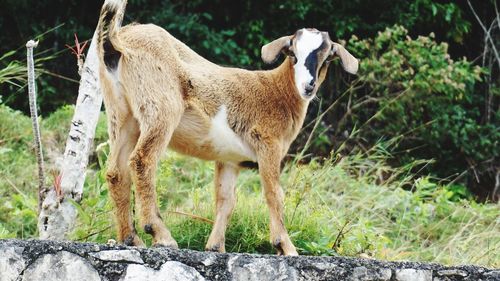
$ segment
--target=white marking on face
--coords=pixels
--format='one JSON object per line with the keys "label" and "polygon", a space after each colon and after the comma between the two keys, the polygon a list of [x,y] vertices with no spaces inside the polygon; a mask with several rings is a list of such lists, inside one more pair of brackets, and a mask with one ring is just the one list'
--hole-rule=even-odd
{"label": "white marking on face", "polygon": [[222,105],[217,113],[212,120],[212,125],[209,134],[210,141],[215,152],[220,158],[217,160],[222,160],[235,162],[248,161],[256,161],[256,153],[250,148],[248,144],[241,139],[229,126],[227,119],[227,110],[225,105]]}
{"label": "white marking on face", "polygon": [[322,34],[318,31],[311,31],[306,29],[302,29],[301,37],[297,39],[295,48],[296,54],[295,54],[297,61],[294,67],[295,81],[296,87],[299,92],[299,94],[303,97],[305,93],[305,88],[314,78],[306,67],[305,65],[306,59],[310,53],[320,47],[323,42]]}

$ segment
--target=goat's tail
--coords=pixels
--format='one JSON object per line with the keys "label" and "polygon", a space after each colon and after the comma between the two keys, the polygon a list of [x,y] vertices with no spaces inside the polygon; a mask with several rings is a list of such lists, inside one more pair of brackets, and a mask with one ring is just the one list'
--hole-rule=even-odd
{"label": "goat's tail", "polygon": [[120,58],[122,54],[120,51],[118,39],[116,35],[122,23],[126,5],[128,0],[106,0],[101,10],[99,21],[97,28],[98,32],[97,43],[97,48],[100,62],[105,64],[108,71],[116,70]]}

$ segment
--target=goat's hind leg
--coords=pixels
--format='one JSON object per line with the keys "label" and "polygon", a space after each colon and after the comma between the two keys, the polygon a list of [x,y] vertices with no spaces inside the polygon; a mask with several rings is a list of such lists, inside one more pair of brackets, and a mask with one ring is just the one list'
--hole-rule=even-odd
{"label": "goat's hind leg", "polygon": [[172,135],[180,120],[182,113],[180,112],[170,111],[170,114],[165,114],[165,112],[151,111],[150,120],[140,120],[141,125],[140,127],[141,131],[139,139],[130,159],[130,166],[132,170],[133,178],[137,191],[136,196],[139,209],[140,222],[145,232],[153,236],[153,245],[158,246],[177,247],[177,244],[162,221],[157,203],[157,199],[155,185],[155,177],[158,161],[161,155],[164,151]]}
{"label": "goat's hind leg", "polygon": [[216,216],[213,228],[207,243],[204,249],[211,251],[225,252],[225,232],[230,218],[236,203],[236,197],[235,190],[236,182],[239,171],[239,169],[236,165],[227,163],[216,162],[215,173],[215,182],[216,208]]}
{"label": "goat's hind leg", "polygon": [[110,194],[115,204],[115,212],[118,234],[118,240],[129,246],[144,246],[144,244],[138,236],[134,227],[131,211],[130,197],[131,193],[131,177],[128,165],[128,159],[137,141],[138,133],[138,128],[136,122],[130,117],[120,124],[116,124],[119,120],[108,110],[110,117],[116,119],[109,124],[110,130],[111,151],[108,160],[108,166],[106,176]]}

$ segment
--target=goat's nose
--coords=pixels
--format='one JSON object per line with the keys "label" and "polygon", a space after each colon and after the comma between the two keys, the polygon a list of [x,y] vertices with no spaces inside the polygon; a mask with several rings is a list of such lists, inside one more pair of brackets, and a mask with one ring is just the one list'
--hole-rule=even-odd
{"label": "goat's nose", "polygon": [[314,89],[315,88],[315,84],[313,82],[312,86],[311,84],[305,86],[305,90],[307,93],[311,93]]}

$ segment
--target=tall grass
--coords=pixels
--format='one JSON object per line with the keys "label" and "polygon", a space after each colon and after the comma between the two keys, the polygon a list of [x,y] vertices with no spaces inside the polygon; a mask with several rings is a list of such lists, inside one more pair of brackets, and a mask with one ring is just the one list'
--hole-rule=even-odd
{"label": "tall grass", "polygon": [[[454,186],[440,185],[433,178],[413,174],[414,167],[425,165],[425,161],[404,167],[394,168],[387,164],[389,153],[381,143],[367,151],[344,156],[335,154],[321,162],[313,161],[307,164],[287,165],[281,181],[286,193],[286,224],[293,240],[301,254],[318,255],[367,256],[380,259],[426,261],[440,262],[446,264],[473,264],[500,267],[500,205],[477,203],[462,190]],[[157,180],[158,198],[164,220],[181,247],[202,250],[212,227],[210,222],[214,217],[213,164],[168,152],[160,163]],[[30,154],[29,119],[0,105],[1,120],[10,120],[8,125],[0,124],[0,231],[0,237],[32,238],[36,236],[36,181],[23,181],[22,178],[35,178],[34,159]],[[237,185],[238,202],[227,231],[226,248],[230,252],[275,253],[268,241],[268,210],[263,198],[258,174],[250,169],[241,173]],[[96,162],[85,184],[85,196],[79,209],[79,218],[72,238],[76,240],[102,242],[115,237],[112,209],[105,181],[104,168],[109,147],[101,144]],[[67,107],[42,120],[46,144],[55,139],[62,143],[66,135],[60,124],[71,118],[71,107]],[[105,126],[102,122],[99,127],[98,142],[105,141]],[[147,243],[151,242],[149,236],[139,233]]]}

